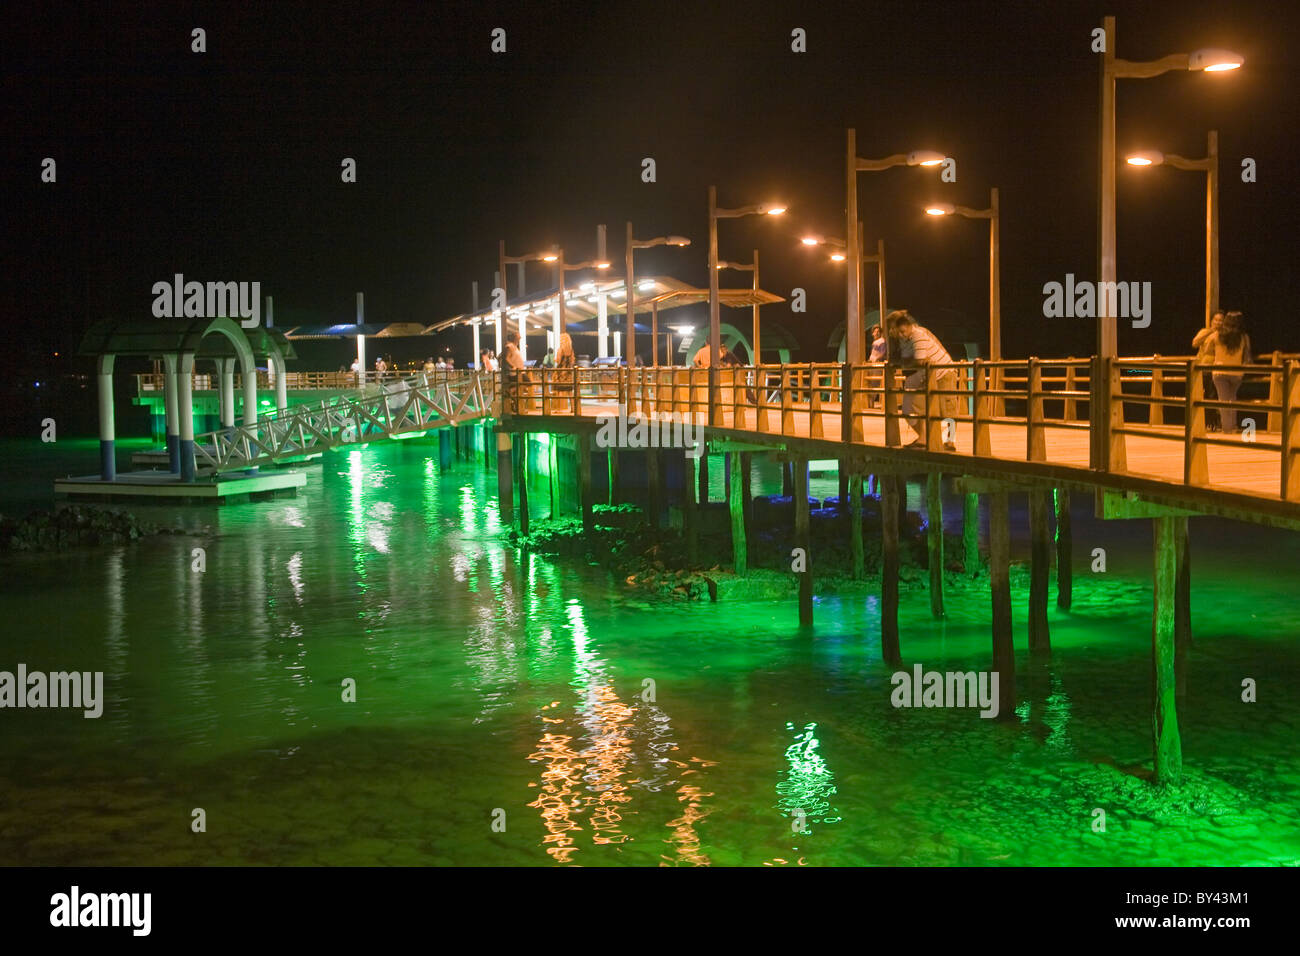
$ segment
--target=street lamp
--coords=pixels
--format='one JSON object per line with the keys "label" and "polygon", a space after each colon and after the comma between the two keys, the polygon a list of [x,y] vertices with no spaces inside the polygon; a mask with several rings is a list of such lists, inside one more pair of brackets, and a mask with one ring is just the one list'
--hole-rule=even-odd
{"label": "street lamp", "polygon": [[[499,240],[499,264],[501,287],[505,301],[504,305],[508,306],[508,285],[506,264],[522,264],[531,261],[540,261],[549,262],[554,261],[554,254],[550,252],[543,252],[513,257],[505,255],[505,240]],[[519,320],[520,330],[520,358],[526,363],[527,359],[527,330],[526,326],[528,309],[526,305]],[[497,316],[498,328],[497,339],[499,353],[501,348],[500,322],[505,311],[504,308]],[[521,271],[521,285],[520,294],[524,291],[522,287],[523,275]]]}
{"label": "street lamp", "polygon": [[[859,257],[861,264],[876,264],[878,271],[878,285],[879,319],[883,330],[886,312],[886,263],[883,239],[877,239],[877,252],[873,255],[864,254]],[[836,250],[829,254],[830,260],[837,263],[847,261],[847,244],[845,240],[816,234],[802,237],[801,242],[807,246],[827,245]],[[858,325],[862,320],[862,310],[861,285],[858,285],[859,294],[856,298],[858,305]],[[857,224],[858,241],[857,246],[861,250],[864,245],[862,238],[862,224],[859,220]],[[850,358],[846,342],[846,359]],[[846,339],[849,333],[846,326]],[[859,281],[862,273],[859,269]]]}
{"label": "street lamp", "polygon": [[[1244,65],[1244,58],[1235,52],[1214,48],[1203,48],[1188,54],[1173,54],[1154,61],[1140,62],[1122,60],[1115,56],[1115,17],[1107,16],[1102,19],[1105,33],[1101,67],[1100,201],[1099,222],[1099,281],[1104,284],[1116,282],[1116,212],[1115,81],[1120,78],[1150,78],[1172,70],[1215,72],[1231,71]],[[1098,306],[1098,355],[1108,358],[1116,354],[1116,317],[1108,314],[1110,304],[1107,296]]]}
{"label": "street lamp", "polygon": [[709,422],[711,426],[717,424],[716,392],[717,388],[717,369],[721,352],[720,331],[720,310],[718,284],[717,220],[724,218],[738,218],[750,215],[780,215],[786,211],[786,206],[779,204],[757,204],[731,209],[718,208],[716,202],[716,186],[710,186],[708,192],[709,216],[709,247],[708,254],[710,321],[710,361],[708,377],[709,397]]}
{"label": "street lamp", "polygon": [[878,160],[863,160],[856,155],[856,130],[850,127],[847,131],[846,171],[847,200],[846,207],[846,231],[849,237],[846,250],[850,265],[847,276],[848,296],[846,310],[847,361],[851,364],[866,361],[860,318],[859,292],[862,277],[857,228],[859,218],[856,176],[859,171],[880,171],[898,166],[940,167],[948,158],[945,154],[929,150],[919,150],[896,154]]}
{"label": "street lamp", "polygon": [[635,356],[635,294],[636,286],[633,268],[633,253],[634,249],[666,245],[682,247],[690,245],[690,239],[680,236],[657,237],[649,240],[636,240],[633,236],[633,225],[629,220],[626,224],[625,260],[626,307],[627,325],[626,351],[628,368],[632,367]]}
{"label": "street lamp", "polygon": [[995,187],[990,190],[990,207],[982,210],[950,203],[934,203],[926,207],[925,212],[929,215],[937,217],[956,215],[972,219],[985,219],[989,221],[989,329],[990,341],[989,360],[996,362],[1001,360],[1000,299],[1000,273],[999,190]]}
{"label": "street lamp", "polygon": [[1137,167],[1168,165],[1178,169],[1206,172],[1206,209],[1205,232],[1206,266],[1205,283],[1205,321],[1208,328],[1214,313],[1218,310],[1219,287],[1219,217],[1218,198],[1219,164],[1217,131],[1212,130],[1207,133],[1207,156],[1202,159],[1189,159],[1171,154],[1164,154],[1157,151],[1139,151],[1127,157],[1127,164]]}
{"label": "street lamp", "polygon": [[[1117,78],[1150,78],[1175,69],[1210,72],[1230,71],[1244,65],[1244,58],[1234,52],[1205,47],[1188,54],[1173,54],[1154,61],[1136,62],[1117,59],[1115,17],[1106,15],[1103,19],[1103,48],[1100,73],[1099,263],[1098,268],[1100,288],[1112,288],[1116,278],[1116,191],[1115,94]],[[1123,443],[1112,448],[1110,421],[1110,402],[1111,386],[1109,373],[1091,375],[1090,426],[1090,464],[1096,470],[1125,469],[1126,461],[1112,459],[1123,455]],[[1117,318],[1110,314],[1111,296],[1100,296],[1097,305],[1097,355],[1102,361],[1114,358],[1117,353]]]}
{"label": "street lamp", "polygon": [[[750,265],[728,261],[721,261],[716,265],[719,270],[726,268],[741,271],[750,271],[753,275],[752,287],[756,294],[760,287],[759,250],[755,249],[753,253],[753,261]],[[759,315],[760,307],[756,297],[753,305],[751,351],[752,364],[756,366],[761,364],[760,320]]]}
{"label": "street lamp", "polygon": [[554,346],[558,353],[560,336],[566,331],[567,321],[565,306],[565,272],[591,268],[606,270],[612,266],[608,260],[600,258],[572,264],[565,263],[564,250],[560,248],[543,261],[552,261],[557,264],[558,290],[558,306],[555,314],[553,330]]}

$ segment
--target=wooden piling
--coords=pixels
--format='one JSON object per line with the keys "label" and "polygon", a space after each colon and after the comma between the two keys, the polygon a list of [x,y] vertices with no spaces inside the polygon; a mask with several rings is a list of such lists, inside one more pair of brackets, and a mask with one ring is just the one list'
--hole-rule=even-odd
{"label": "wooden piling", "polygon": [[1029,515],[1031,546],[1031,570],[1028,644],[1031,654],[1039,656],[1050,656],[1050,636],[1047,612],[1051,555],[1051,529],[1049,523],[1048,490],[1035,488],[1029,492]]}
{"label": "wooden piling", "polygon": [[659,529],[663,503],[663,489],[660,452],[656,449],[649,449],[646,453],[646,462],[648,481],[648,494],[649,524],[652,529]]}
{"label": "wooden piling", "polygon": [[854,474],[849,477],[850,542],[852,557],[852,572],[854,580],[861,580],[865,575],[864,549],[862,534],[862,519],[863,479],[860,474]]}
{"label": "wooden piling", "polygon": [[1064,488],[1056,488],[1055,494],[1056,530],[1055,534],[1057,574],[1057,607],[1062,610],[1069,610],[1072,602],[1072,536],[1070,491]]}
{"label": "wooden piling", "polygon": [[979,551],[979,495],[975,493],[965,493],[963,501],[963,565],[965,573],[970,577],[977,577],[981,568],[981,561]]}
{"label": "wooden piling", "polygon": [[936,618],[944,618],[944,552],[942,490],[942,475],[938,472],[929,472],[926,478],[927,538],[930,589],[930,601],[932,616]]}
{"label": "wooden piling", "polygon": [[793,470],[791,462],[782,462],[782,496],[792,497],[794,494],[794,485]]}
{"label": "wooden piling", "polygon": [[999,719],[1013,718],[1016,697],[1015,682],[1014,649],[1012,639],[1012,613],[1009,583],[1009,518],[1008,495],[1004,490],[989,494],[989,574],[992,605],[992,669],[999,674]]}
{"label": "wooden piling", "polygon": [[742,473],[743,509],[747,546],[750,552],[749,556],[752,562],[755,535],[754,535],[753,512],[752,483],[752,452],[743,452],[740,456],[740,462]]}
{"label": "wooden piling", "polygon": [[517,433],[513,438],[513,464],[514,482],[519,498],[517,513],[519,534],[524,535],[529,535],[529,511],[527,493],[527,479],[528,437],[526,433]]}
{"label": "wooden piling", "polygon": [[1190,552],[1188,519],[1185,515],[1173,518],[1178,563],[1177,568],[1175,608],[1175,654],[1176,692],[1180,700],[1186,695],[1186,673],[1192,638],[1190,606]]}
{"label": "wooden piling", "polygon": [[448,428],[440,428],[438,432],[439,462],[440,470],[444,471],[451,470],[453,463],[452,436]]}
{"label": "wooden piling", "polygon": [[618,503],[620,496],[620,465],[617,447],[606,447],[608,496],[608,504],[612,506]]}
{"label": "wooden piling", "polygon": [[741,470],[733,464],[729,471],[729,488],[728,505],[730,514],[733,552],[733,565],[735,573],[739,576],[747,575],[748,551],[744,510],[744,493]]}
{"label": "wooden piling", "polygon": [[688,565],[693,568],[698,562],[698,518],[695,499],[697,483],[696,476],[698,459],[688,454],[684,456],[683,494],[682,505],[684,530],[687,544]]}
{"label": "wooden piling", "polygon": [[709,500],[709,458],[706,447],[698,460],[698,500],[700,504],[706,504]]}
{"label": "wooden piling", "polygon": [[1153,740],[1155,773],[1157,781],[1162,784],[1176,783],[1180,780],[1182,759],[1176,707],[1176,611],[1180,536],[1177,527],[1178,517],[1158,517],[1153,519],[1154,541],[1154,594],[1152,636],[1153,650]]}
{"label": "wooden piling", "polygon": [[505,432],[496,432],[499,513],[501,524],[507,526],[513,524],[512,443],[511,436]]}
{"label": "wooden piling", "polygon": [[900,478],[893,474],[879,476],[881,491],[882,558],[881,577],[881,642],[882,658],[886,664],[893,666],[901,665],[901,658],[898,625],[899,583],[899,510],[898,505]]}
{"label": "wooden piling", "polygon": [[801,626],[810,626],[813,622],[813,612],[812,563],[809,528],[808,479],[808,463],[806,459],[799,459],[793,462],[795,530],[795,544],[804,554],[804,570],[799,577],[799,618]]}
{"label": "wooden piling", "polygon": [[584,434],[579,434],[576,438],[579,479],[579,490],[584,534],[591,534],[594,529],[591,450],[591,436]]}

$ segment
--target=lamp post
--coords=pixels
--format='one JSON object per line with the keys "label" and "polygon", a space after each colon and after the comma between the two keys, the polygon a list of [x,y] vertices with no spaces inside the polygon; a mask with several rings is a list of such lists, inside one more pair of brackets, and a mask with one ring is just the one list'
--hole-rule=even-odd
{"label": "lamp post", "polygon": [[[500,315],[504,317],[508,307],[507,271],[505,266],[509,263],[520,264],[520,294],[524,291],[523,285],[525,264],[530,261],[553,261],[551,252],[546,252],[512,257],[506,255],[504,239],[499,241],[499,280],[505,301]],[[526,364],[527,348],[527,330],[526,326],[528,312],[526,304],[519,320],[520,332],[520,355]],[[498,354],[500,351],[500,336],[498,332]]]}
{"label": "lamp post", "polygon": [[[1112,288],[1116,278],[1116,181],[1115,102],[1116,80],[1150,78],[1172,70],[1220,72],[1239,68],[1245,61],[1240,55],[1222,49],[1204,48],[1188,54],[1173,54],[1154,61],[1140,62],[1122,60],[1115,55],[1116,41],[1115,17],[1105,16],[1102,24],[1104,45],[1100,67],[1100,136],[1098,266],[1100,288]],[[1113,463],[1123,469],[1126,462],[1112,462],[1112,445],[1110,427],[1110,374],[1103,368],[1091,376],[1090,425],[1090,464],[1094,470],[1109,471]],[[1116,316],[1110,315],[1111,295],[1097,297],[1097,356],[1102,364],[1117,355],[1117,335]],[[1121,443],[1114,454],[1121,454],[1123,447]]]}
{"label": "lamp post", "polygon": [[786,207],[778,204],[757,204],[731,209],[718,208],[716,201],[716,186],[710,186],[708,191],[709,219],[709,248],[708,253],[710,324],[710,361],[708,378],[709,424],[717,425],[717,404],[716,399],[718,362],[720,354],[720,310],[718,290],[717,220],[724,218],[738,218],[750,215],[778,215],[785,212]]}
{"label": "lamp post", "polygon": [[[625,259],[625,280],[626,292],[625,303],[627,319],[626,350],[627,363],[629,368],[633,365],[635,354],[635,293],[636,287],[633,264],[633,253],[635,249],[666,245],[682,247],[690,245],[690,239],[679,236],[658,237],[648,240],[636,240],[633,235],[633,224],[629,220],[626,224]],[[657,352],[657,342],[653,346]]]}
{"label": "lamp post", "polygon": [[573,264],[566,263],[564,257],[564,251],[562,248],[544,258],[544,261],[556,261],[558,282],[558,309],[555,317],[554,336],[555,340],[554,347],[558,351],[560,345],[559,338],[567,330],[567,319],[565,307],[565,283],[564,276],[565,272],[591,268],[606,270],[610,268],[611,264],[607,259],[595,259]]}
{"label": "lamp post", "polygon": [[860,318],[859,293],[861,285],[861,257],[856,226],[859,218],[856,175],[861,171],[880,171],[897,166],[939,167],[949,158],[945,154],[929,150],[915,150],[911,152],[895,154],[881,159],[863,160],[856,155],[856,130],[850,127],[847,131],[846,169],[846,232],[849,237],[847,245],[847,259],[850,264],[847,277],[848,299],[846,309],[847,360],[851,364],[866,361]]}
{"label": "lamp post", "polygon": [[[1101,65],[1099,258],[1099,281],[1103,283],[1116,281],[1116,233],[1115,222],[1116,196],[1115,81],[1120,78],[1150,78],[1172,70],[1219,72],[1234,70],[1243,65],[1244,57],[1223,49],[1205,48],[1186,54],[1173,54],[1154,61],[1136,62],[1119,59],[1115,54],[1115,17],[1103,17],[1105,44]],[[1116,317],[1108,315],[1110,302],[1098,302],[1098,355],[1108,358],[1116,355]]]}
{"label": "lamp post", "polygon": [[1140,151],[1127,157],[1128,164],[1139,168],[1160,165],[1168,165],[1178,169],[1206,172],[1205,271],[1205,320],[1207,328],[1219,306],[1219,212],[1218,195],[1219,175],[1218,132],[1212,129],[1207,135],[1207,153],[1204,159],[1189,159],[1171,154],[1164,154],[1157,151]]}
{"label": "lamp post", "polygon": [[[862,264],[877,264],[878,284],[879,319],[883,330],[886,311],[886,259],[883,239],[877,239],[876,254],[862,254],[859,258]],[[839,250],[847,250],[848,245],[845,240],[818,235],[803,236],[800,241],[806,246],[827,245]],[[838,251],[830,253],[829,259],[834,262],[843,262],[848,260],[847,251]],[[862,307],[861,282],[858,282],[859,295],[857,299],[858,323],[861,324],[865,311]],[[860,251],[864,246],[862,235],[862,224],[860,220],[857,224],[858,241],[857,245]],[[846,359],[850,356],[846,341]],[[848,329],[846,325],[846,340],[848,335]]]}
{"label": "lamp post", "polygon": [[[722,261],[717,264],[718,269],[731,269],[739,271],[750,271],[752,275],[752,287],[756,294],[760,287],[759,250],[755,249],[753,253],[753,262],[748,264],[726,261]],[[761,348],[759,314],[759,306],[756,295],[753,306],[752,325],[751,352],[752,364],[756,366],[761,364]]]}
{"label": "lamp post", "polygon": [[926,207],[925,213],[937,217],[956,215],[972,219],[986,219],[989,223],[989,333],[990,338],[989,359],[996,362],[1001,360],[1000,298],[1000,229],[999,190],[994,186],[990,191],[990,207],[982,210],[950,203],[934,203]]}

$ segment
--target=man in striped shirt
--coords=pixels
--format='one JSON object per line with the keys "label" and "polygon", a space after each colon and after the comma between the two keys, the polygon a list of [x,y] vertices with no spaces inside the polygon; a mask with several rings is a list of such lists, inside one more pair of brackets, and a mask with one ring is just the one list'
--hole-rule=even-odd
{"label": "man in striped shirt", "polygon": [[[953,359],[931,331],[917,323],[907,310],[890,312],[886,322],[891,344],[891,358],[896,364],[917,368],[905,379],[903,414],[918,437],[912,444],[918,446],[924,446],[924,391],[913,391],[924,389],[927,365],[952,365]],[[941,391],[958,389],[958,379],[955,368],[943,368],[935,372],[934,388]],[[939,406],[942,417],[955,419],[959,406],[957,395],[940,395]],[[956,451],[955,444],[949,435],[943,446],[949,451]]]}

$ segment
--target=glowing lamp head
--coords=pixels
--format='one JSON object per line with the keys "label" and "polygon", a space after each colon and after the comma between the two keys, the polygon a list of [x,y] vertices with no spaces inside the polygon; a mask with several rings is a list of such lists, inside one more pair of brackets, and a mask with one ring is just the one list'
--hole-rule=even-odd
{"label": "glowing lamp head", "polygon": [[824,240],[822,236],[818,235],[809,235],[811,236],[806,236],[801,239],[802,244],[809,246],[816,246],[821,244]]}
{"label": "glowing lamp head", "polygon": [[955,211],[954,205],[950,203],[934,203],[926,207],[925,211],[927,215],[938,217],[952,215]]}
{"label": "glowing lamp head", "polygon": [[760,206],[759,211],[764,214],[771,215],[778,215],[783,214],[786,210],[786,206],[779,204],[764,204]]}
{"label": "glowing lamp head", "polygon": [[1192,52],[1189,56],[1188,69],[1193,71],[1220,72],[1238,69],[1244,64],[1244,57],[1231,51],[1215,48],[1204,48]]}
{"label": "glowing lamp head", "polygon": [[558,255],[553,253],[542,256],[542,261],[549,263],[556,262],[558,259]]}
{"label": "glowing lamp head", "polygon": [[1140,167],[1163,165],[1164,157],[1161,152],[1148,150],[1135,152],[1127,157],[1126,162],[1130,165]]}
{"label": "glowing lamp head", "polygon": [[669,236],[667,239],[669,245],[676,246],[689,246],[692,241],[688,238],[680,236]]}
{"label": "glowing lamp head", "polygon": [[932,150],[915,150],[907,154],[907,165],[912,166],[920,166],[931,167],[941,165],[947,157],[943,154]]}
{"label": "glowing lamp head", "polygon": [[602,270],[610,269],[611,263],[607,261],[603,261],[595,263],[595,268]]}
{"label": "glowing lamp head", "polygon": [[839,252],[835,252],[830,255],[830,260],[836,262],[840,262],[845,261],[846,257],[845,253]]}

